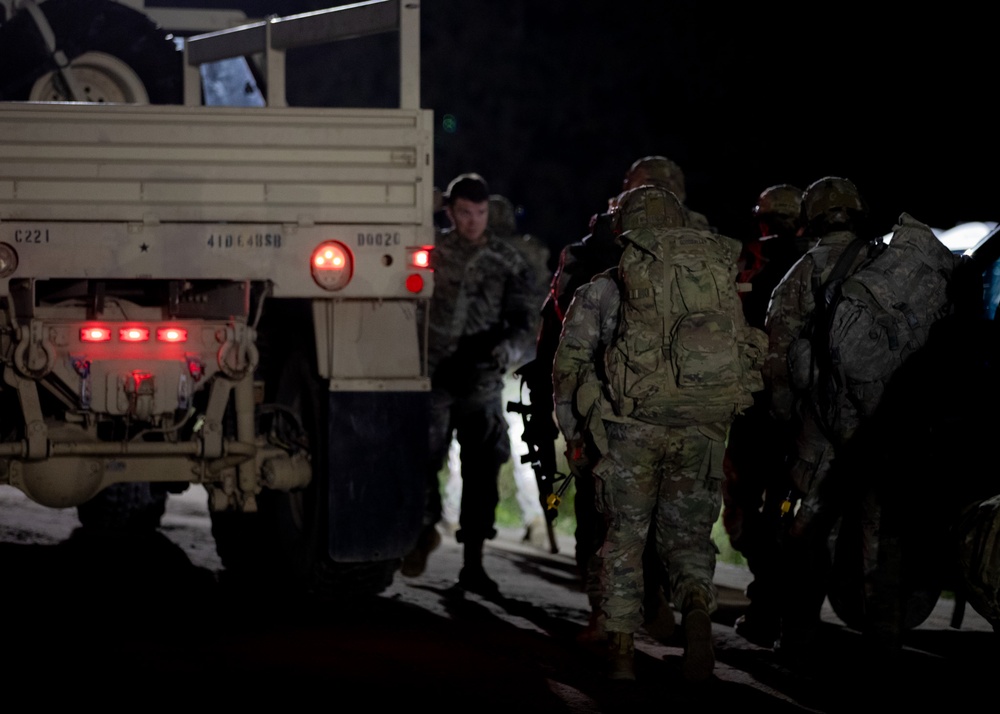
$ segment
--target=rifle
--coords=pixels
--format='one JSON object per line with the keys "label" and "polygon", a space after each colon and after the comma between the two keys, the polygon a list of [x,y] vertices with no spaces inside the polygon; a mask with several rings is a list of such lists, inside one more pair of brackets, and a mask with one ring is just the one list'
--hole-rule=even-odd
{"label": "rifle", "polygon": [[[551,379],[545,372],[541,362],[535,359],[518,368],[513,374],[521,378],[519,402],[508,401],[506,410],[520,415],[524,424],[523,439],[528,448],[527,453],[520,456],[520,462],[530,464],[534,472],[539,491],[539,497],[545,516],[547,532],[551,554],[559,553],[553,526],[563,494],[568,486],[570,475],[557,471],[555,443],[559,433],[552,416]],[[527,385],[530,402],[525,402],[523,391]],[[559,482],[563,483],[557,490],[555,486]]]}

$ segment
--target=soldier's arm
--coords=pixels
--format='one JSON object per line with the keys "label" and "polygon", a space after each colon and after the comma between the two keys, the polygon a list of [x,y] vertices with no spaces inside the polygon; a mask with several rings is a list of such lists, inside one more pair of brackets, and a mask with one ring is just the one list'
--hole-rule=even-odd
{"label": "soldier's arm", "polygon": [[600,346],[609,342],[617,323],[619,300],[618,288],[613,280],[600,277],[576,290],[567,312],[553,362],[553,389],[557,421],[563,434],[567,441],[581,439],[582,421],[584,415],[579,411],[576,396],[581,387],[597,380],[595,361],[600,353]]}
{"label": "soldier's arm", "polygon": [[794,399],[788,362],[788,356],[791,345],[801,335],[805,322],[803,318],[806,298],[810,297],[811,263],[800,261],[786,275],[774,289],[765,321],[765,330],[768,335],[768,351],[761,370],[765,383],[771,394],[771,412],[776,418],[786,421],[791,418]]}

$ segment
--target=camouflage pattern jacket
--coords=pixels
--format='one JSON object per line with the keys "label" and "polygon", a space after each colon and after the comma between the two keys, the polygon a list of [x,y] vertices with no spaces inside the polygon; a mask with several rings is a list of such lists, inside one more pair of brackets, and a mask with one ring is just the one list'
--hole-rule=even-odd
{"label": "camouflage pattern jacket", "polygon": [[537,354],[539,359],[547,363],[550,368],[562,329],[565,315],[577,289],[584,285],[600,272],[618,265],[623,248],[616,243],[614,234],[611,229],[610,215],[606,213],[593,216],[591,220],[591,232],[581,240],[565,246],[560,253],[558,265],[550,283],[548,294],[543,304],[537,340]]}
{"label": "camouflage pattern jacket", "polygon": [[559,342],[553,362],[553,388],[556,416],[561,431],[567,443],[578,442],[589,434],[600,453],[604,453],[607,447],[602,418],[612,414],[610,408],[604,410],[603,352],[613,340],[618,328],[621,301],[620,290],[616,277],[617,268],[610,268],[576,290],[568,308]]}
{"label": "camouflage pattern jacket", "polygon": [[[499,387],[502,374],[531,331],[530,311],[539,309],[533,304],[535,276],[519,250],[487,231],[485,244],[473,246],[451,229],[439,235],[432,256],[431,265],[435,272],[435,290],[430,302],[428,370],[433,379],[439,365],[450,358],[472,363]],[[474,348],[463,349],[474,343]]]}
{"label": "camouflage pattern jacket", "polygon": [[[789,364],[790,353],[794,351],[796,342],[800,340],[816,309],[816,287],[825,283],[841,254],[857,236],[851,231],[841,230],[825,235],[793,265],[774,289],[768,308],[765,324],[769,344],[762,371],[766,386],[771,393],[771,414],[778,419],[786,422],[800,413],[805,404],[803,400],[812,396],[795,387]],[[851,270],[865,257],[861,252]]]}

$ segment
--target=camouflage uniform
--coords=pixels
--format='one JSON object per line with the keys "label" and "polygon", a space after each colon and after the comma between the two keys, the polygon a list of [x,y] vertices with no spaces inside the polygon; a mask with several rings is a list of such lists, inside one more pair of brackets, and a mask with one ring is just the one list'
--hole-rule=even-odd
{"label": "camouflage uniform", "polygon": [[[618,264],[623,249],[615,241],[609,213],[596,214],[591,221],[591,233],[579,241],[566,246],[561,252],[559,264],[551,282],[551,289],[542,308],[542,320],[539,331],[537,349],[539,358],[551,366],[563,327],[563,320],[576,290],[584,285],[600,272]],[[579,442],[583,450],[569,454],[569,465],[574,474],[576,488],[574,506],[576,519],[575,540],[575,554],[578,570],[584,582],[584,588],[596,609],[600,595],[599,574],[599,562],[595,556],[604,540],[605,528],[602,515],[595,509],[595,497],[590,469],[601,455],[591,442]]]}
{"label": "camouflage uniform", "polygon": [[[783,546],[785,581],[782,587],[782,646],[791,650],[806,644],[815,637],[830,567],[830,558],[827,540],[833,514],[826,492],[829,487],[827,480],[834,455],[834,446],[817,414],[818,392],[814,386],[817,380],[812,362],[801,358],[809,340],[802,337],[817,308],[816,292],[829,278],[843,252],[857,237],[853,223],[844,217],[831,224],[810,224],[810,234],[819,240],[789,271],[774,290],[765,323],[769,338],[769,349],[762,372],[771,395],[771,414],[795,436],[794,452],[787,470],[787,492],[792,502],[799,504]],[[815,182],[807,190],[807,194],[825,182],[846,182],[828,177]],[[849,272],[867,257],[862,250],[848,267]],[[861,216],[860,199],[854,194],[859,206],[857,216]],[[835,210],[847,213],[839,205]]]}
{"label": "camouflage uniform", "polygon": [[435,274],[435,290],[431,301],[428,351],[429,371],[432,376],[430,450],[428,473],[428,504],[424,525],[439,522],[442,512],[438,473],[444,464],[453,431],[461,447],[463,490],[457,540],[470,543],[495,537],[494,520],[498,500],[497,479],[501,465],[510,457],[510,441],[501,398],[504,374],[530,330],[530,314],[538,308],[532,305],[533,272],[519,252],[487,231],[485,245],[471,245],[450,229],[439,236],[431,258]]}
{"label": "camouflage uniform", "polygon": [[600,447],[604,455],[594,470],[597,504],[607,522],[607,536],[600,551],[601,575],[601,608],[606,617],[605,627],[608,632],[634,633],[643,622],[642,605],[644,591],[642,557],[652,519],[656,520],[656,544],[659,557],[670,562],[670,585],[675,601],[684,611],[694,599],[700,599],[710,613],[716,608],[716,589],[713,581],[716,551],[710,535],[721,506],[722,462],[728,423],[685,427],[663,427],[615,416],[605,405],[600,380],[595,370],[603,347],[611,343],[617,327],[620,302],[619,286],[609,270],[576,291],[566,316],[562,337],[554,359],[553,378],[557,415],[568,441],[583,437],[573,431],[581,415],[588,415],[592,437],[607,444]]}
{"label": "camouflage uniform", "polygon": [[[803,425],[803,434],[799,437],[798,463],[793,466],[793,484],[800,494],[810,493],[814,482],[828,465],[832,447],[815,416],[813,406],[816,396],[805,383],[811,375],[791,375],[789,365],[789,352],[798,347],[799,338],[816,309],[815,286],[825,283],[844,249],[858,237],[847,229],[825,234],[789,271],[773,292],[765,324],[769,337],[769,349],[762,372],[770,389],[772,414],[781,422]],[[800,512],[799,519],[804,524],[808,514]],[[854,267],[864,258],[860,254]]]}
{"label": "camouflage uniform", "polygon": [[[576,290],[600,272],[618,264],[623,250],[616,241],[611,222],[614,199],[611,199],[608,212],[593,215],[590,222],[591,232],[581,240],[565,246],[561,252],[550,290],[542,309],[542,319],[537,342],[538,359],[550,364],[555,354],[565,315]],[[591,468],[601,456],[591,440],[581,443],[583,449],[567,455],[569,465],[575,477],[576,489],[574,504],[576,519],[575,541],[577,566],[584,581],[584,587],[595,608],[600,596],[600,564],[598,552],[605,538],[605,523],[595,504],[595,494]],[[672,191],[683,205],[686,198],[684,174],[677,164],[664,156],[646,156],[634,161],[625,174],[622,185],[625,190],[644,184],[658,185]],[[666,608],[667,594],[660,589],[666,583],[666,575],[653,547],[649,547],[646,557],[647,581],[652,584],[647,603],[651,625],[668,636],[673,615],[669,612],[658,618],[657,609]],[[684,206],[685,225],[714,231],[705,216]]]}

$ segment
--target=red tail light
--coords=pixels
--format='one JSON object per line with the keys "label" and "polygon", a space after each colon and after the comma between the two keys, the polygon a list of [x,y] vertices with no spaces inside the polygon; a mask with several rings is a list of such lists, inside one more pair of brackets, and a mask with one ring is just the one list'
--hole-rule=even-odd
{"label": "red tail light", "polygon": [[80,340],[83,342],[106,342],[111,340],[111,330],[104,327],[86,327],[81,329],[80,336]]}
{"label": "red tail light", "polygon": [[326,290],[337,290],[343,288],[351,279],[353,272],[353,256],[347,247],[336,241],[327,241],[316,248],[311,257],[311,273],[316,283]]}
{"label": "red tail light", "polygon": [[163,342],[174,343],[187,342],[187,330],[178,328],[160,328],[156,331],[157,340]]}
{"label": "red tail light", "polygon": [[144,342],[149,340],[150,331],[146,328],[138,327],[128,327],[119,329],[119,340],[123,342]]}
{"label": "red tail light", "polygon": [[424,278],[419,274],[410,274],[406,279],[405,285],[407,290],[412,293],[418,293],[422,291],[424,287]]}

